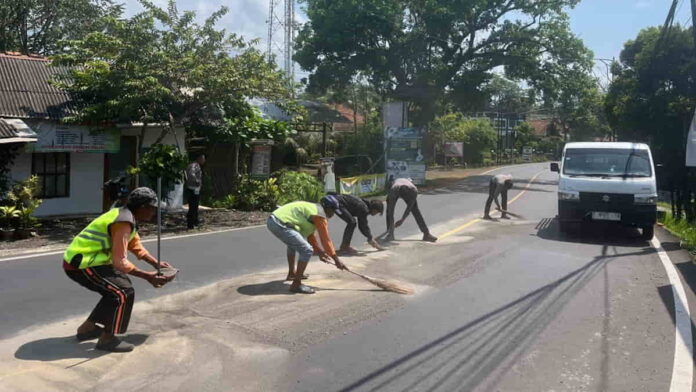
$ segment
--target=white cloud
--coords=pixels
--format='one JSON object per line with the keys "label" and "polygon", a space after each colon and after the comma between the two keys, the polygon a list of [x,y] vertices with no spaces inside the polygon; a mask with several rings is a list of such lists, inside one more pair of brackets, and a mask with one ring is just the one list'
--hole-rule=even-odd
{"label": "white cloud", "polygon": [[652,7],[653,3],[652,1],[648,0],[639,0],[641,1],[637,1],[634,5],[635,8],[642,9],[648,8]]}

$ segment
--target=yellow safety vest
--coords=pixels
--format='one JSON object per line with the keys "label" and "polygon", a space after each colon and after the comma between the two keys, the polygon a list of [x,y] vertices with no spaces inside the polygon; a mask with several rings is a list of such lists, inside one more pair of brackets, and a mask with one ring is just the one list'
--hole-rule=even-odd
{"label": "yellow safety vest", "polygon": [[94,220],[74,238],[64,254],[64,260],[76,268],[83,269],[104,265],[112,264],[112,245],[110,229],[111,225],[118,222],[125,222],[130,223],[133,228],[130,235],[129,241],[133,239],[137,233],[137,228],[135,223],[135,219],[131,211],[124,207],[120,208],[115,208],[103,214]]}

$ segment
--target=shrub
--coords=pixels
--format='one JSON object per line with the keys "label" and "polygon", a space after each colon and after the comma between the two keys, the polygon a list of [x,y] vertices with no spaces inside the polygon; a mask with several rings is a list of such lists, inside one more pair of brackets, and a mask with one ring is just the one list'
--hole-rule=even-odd
{"label": "shrub", "polygon": [[34,175],[25,180],[15,183],[7,195],[7,199],[12,207],[13,205],[18,212],[17,220],[18,228],[27,229],[33,229],[39,226],[38,221],[33,215],[36,210],[42,204],[42,200],[38,198],[41,190],[38,176]]}
{"label": "shrub", "polygon": [[280,191],[280,196],[278,202],[280,205],[299,200],[313,202],[318,202],[324,194],[323,184],[314,177],[306,173],[290,171],[283,171],[277,174]]}

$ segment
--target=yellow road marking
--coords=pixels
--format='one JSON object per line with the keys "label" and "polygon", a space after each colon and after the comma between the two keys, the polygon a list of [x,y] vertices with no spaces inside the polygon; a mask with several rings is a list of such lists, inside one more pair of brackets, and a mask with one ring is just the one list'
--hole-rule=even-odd
{"label": "yellow road marking", "polygon": [[[440,239],[443,239],[453,235],[481,221],[481,219],[477,218],[462,225],[439,236]],[[520,198],[529,188],[539,175],[541,175],[544,171],[538,173],[531,179],[522,192],[521,192],[508,202],[508,204],[512,204],[512,203]]]}
{"label": "yellow road marking", "polygon": [[470,221],[465,224],[454,229],[438,237],[441,239],[443,239],[455,234],[478,222],[482,220],[477,218]]}

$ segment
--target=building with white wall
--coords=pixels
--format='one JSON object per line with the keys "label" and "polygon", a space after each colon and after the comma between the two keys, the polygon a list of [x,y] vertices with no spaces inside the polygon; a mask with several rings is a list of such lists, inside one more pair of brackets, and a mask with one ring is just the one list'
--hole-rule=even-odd
{"label": "building with white wall", "polygon": [[[36,143],[25,143],[11,170],[11,178],[16,181],[23,180],[32,175],[39,176],[42,186],[42,204],[36,212],[36,216],[55,216],[97,214],[107,209],[111,203],[103,189],[103,183],[123,173],[130,166],[136,166],[136,151],[141,133],[139,127],[123,126],[112,129],[94,129],[83,126],[62,124],[60,120],[72,110],[70,98],[66,93],[51,85],[50,81],[59,73],[66,72],[65,68],[51,66],[46,58],[7,54],[0,54],[0,118],[23,121],[37,136]],[[176,145],[181,152],[185,154],[185,133],[181,128],[164,136],[160,143]],[[161,133],[161,127],[148,127],[142,144],[144,149],[156,142]],[[170,208],[181,208],[183,189],[180,184],[168,196]],[[135,179],[129,179],[128,184],[131,188],[136,185]]]}

